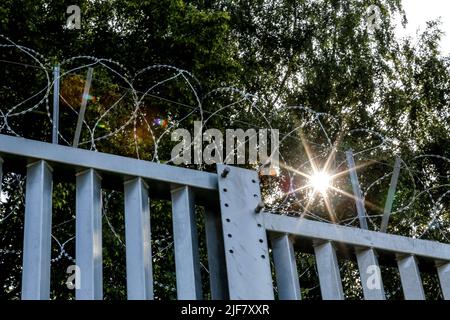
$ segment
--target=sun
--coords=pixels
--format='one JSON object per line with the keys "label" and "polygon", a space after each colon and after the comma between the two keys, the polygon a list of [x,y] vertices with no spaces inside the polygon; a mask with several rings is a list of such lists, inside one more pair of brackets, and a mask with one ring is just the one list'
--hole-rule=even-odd
{"label": "sun", "polygon": [[310,184],[314,189],[315,192],[319,192],[323,194],[325,194],[329,188],[330,186],[331,180],[331,176],[327,173],[323,171],[317,171],[310,176]]}

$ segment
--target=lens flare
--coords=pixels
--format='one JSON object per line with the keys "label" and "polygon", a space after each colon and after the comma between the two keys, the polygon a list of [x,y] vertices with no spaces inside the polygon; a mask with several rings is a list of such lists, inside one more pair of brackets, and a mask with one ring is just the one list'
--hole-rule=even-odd
{"label": "lens flare", "polygon": [[310,183],[316,192],[319,192],[323,194],[326,193],[330,186],[331,178],[331,176],[325,172],[321,171],[319,171],[310,176]]}

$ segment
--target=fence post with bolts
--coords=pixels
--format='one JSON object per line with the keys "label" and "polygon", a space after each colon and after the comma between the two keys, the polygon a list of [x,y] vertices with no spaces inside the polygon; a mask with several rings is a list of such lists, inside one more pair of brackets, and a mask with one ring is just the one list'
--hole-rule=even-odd
{"label": "fence post with bolts", "polygon": [[257,172],[249,170],[217,164],[219,192],[226,264],[230,299],[235,300],[249,299],[260,300],[273,300],[274,296],[266,232],[261,215],[255,212],[255,208],[262,211],[260,187]]}

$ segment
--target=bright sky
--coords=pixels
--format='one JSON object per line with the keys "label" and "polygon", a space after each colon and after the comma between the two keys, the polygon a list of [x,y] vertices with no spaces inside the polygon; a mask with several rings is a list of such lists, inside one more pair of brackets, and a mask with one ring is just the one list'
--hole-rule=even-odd
{"label": "bright sky", "polygon": [[418,28],[422,31],[426,28],[426,21],[433,20],[440,17],[443,23],[442,29],[446,34],[441,45],[442,45],[442,49],[445,54],[450,54],[450,0],[403,0],[403,5],[407,15],[408,23],[406,30],[402,28],[398,30],[400,35],[415,35]]}

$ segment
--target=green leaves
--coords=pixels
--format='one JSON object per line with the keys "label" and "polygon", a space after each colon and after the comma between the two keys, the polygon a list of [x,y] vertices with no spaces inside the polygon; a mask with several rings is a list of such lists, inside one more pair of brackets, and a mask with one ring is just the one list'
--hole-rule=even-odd
{"label": "green leaves", "polygon": [[[438,45],[442,34],[438,23],[431,22],[416,46],[410,41],[400,41],[395,38],[393,16],[402,13],[401,0],[357,1],[338,0],[322,1],[309,0],[257,1],[219,0],[214,1],[146,0],[78,1],[82,15],[82,30],[65,30],[67,0],[3,0],[0,6],[0,32],[20,44],[34,49],[56,62],[75,55],[91,55],[119,61],[133,72],[154,64],[174,65],[192,72],[199,81],[198,92],[205,93],[222,86],[233,86],[264,98],[257,106],[262,114],[249,107],[228,109],[208,123],[216,128],[224,129],[233,125],[235,119],[253,126],[267,127],[262,116],[269,118],[273,128],[288,132],[310,120],[297,110],[284,108],[293,104],[333,115],[345,130],[364,128],[378,132],[397,141],[395,148],[410,165],[411,172],[426,172],[429,178],[424,181],[417,179],[412,182],[430,187],[449,183],[449,163],[437,158],[415,161],[416,154],[429,154],[450,157],[450,59],[439,54]],[[155,279],[167,287],[155,286],[158,298],[175,298],[174,260],[167,234],[171,233],[170,204],[155,200],[152,204],[153,229],[156,238],[155,249],[164,250],[155,266]],[[108,232],[105,236],[105,269],[108,273],[106,297],[113,299],[125,297],[123,246],[114,234]],[[17,71],[5,67],[0,92],[1,105],[18,101],[27,93],[41,91],[44,75],[36,75],[28,69]],[[112,74],[96,70],[92,92],[96,101],[90,101],[87,121],[94,122],[124,93]],[[410,221],[419,230],[426,229],[433,203],[429,198],[439,198],[439,190],[432,189],[406,211],[392,217],[391,231],[411,235]],[[5,189],[13,196],[1,210],[4,216],[14,211],[12,223],[0,224],[4,237],[2,245],[21,249],[21,215],[23,203],[17,184]],[[156,117],[173,121],[180,119],[193,110],[165,102],[150,100],[142,102],[148,124]],[[58,184],[55,189],[55,223],[62,223],[73,215],[73,187]],[[98,141],[100,150],[126,155],[135,155],[134,131],[119,132],[110,142]],[[14,289],[1,296],[17,296],[20,277],[20,258],[2,258],[0,262],[7,272],[2,274],[0,282]],[[126,96],[117,112],[96,124],[99,131],[110,132],[126,120],[134,108],[130,96]],[[50,127],[39,125],[38,116],[34,114],[10,124],[18,128],[17,133],[41,138],[49,135]],[[306,155],[295,132],[292,138],[284,140],[282,152],[287,162],[297,165],[306,162]],[[158,89],[162,96],[191,105],[197,105],[190,91],[175,82]],[[123,234],[123,217],[121,196],[116,194],[111,199],[107,214],[111,224],[118,234]],[[368,34],[366,26],[366,8],[373,4],[379,5],[382,15],[380,29]],[[310,269],[302,280],[312,285],[302,290],[306,296],[317,298],[320,294],[314,287],[314,260],[312,256],[302,256],[306,267]],[[399,185],[395,205],[408,202],[414,192],[411,180],[404,176]],[[150,135],[137,130],[142,158],[151,159],[155,140]],[[372,146],[366,131],[342,142],[342,148],[362,148]],[[73,104],[78,103],[85,75],[80,74],[67,89],[62,82],[63,93],[73,93]],[[372,167],[364,171],[363,183],[367,186],[386,172],[385,167]],[[318,144],[327,143],[320,126],[307,130],[308,139]],[[335,204],[343,218],[352,214],[353,203],[337,198]],[[227,98],[213,96],[213,101],[203,101],[209,114],[221,108]],[[367,196],[370,201],[382,207],[386,192],[381,186],[375,195]],[[333,123],[322,120],[333,141],[340,139],[340,132]],[[55,265],[59,273],[55,275],[55,283],[64,284],[65,261]],[[390,164],[391,154],[371,153],[376,161]],[[54,297],[69,297],[63,284],[54,288]],[[160,80],[153,75],[145,76],[135,85],[143,85]],[[68,224],[55,231],[62,235],[73,233],[73,227]],[[447,208],[437,223],[445,224],[450,214]],[[161,154],[170,154],[170,143],[161,146]],[[442,207],[449,208],[449,197],[442,199]],[[73,121],[63,109],[62,121]],[[289,208],[298,211],[300,207],[293,201]],[[442,236],[434,230],[431,237]],[[200,255],[206,265],[205,251]],[[193,119],[184,122],[188,128]],[[139,119],[141,128],[147,125]],[[74,251],[70,243],[66,250]]]}

